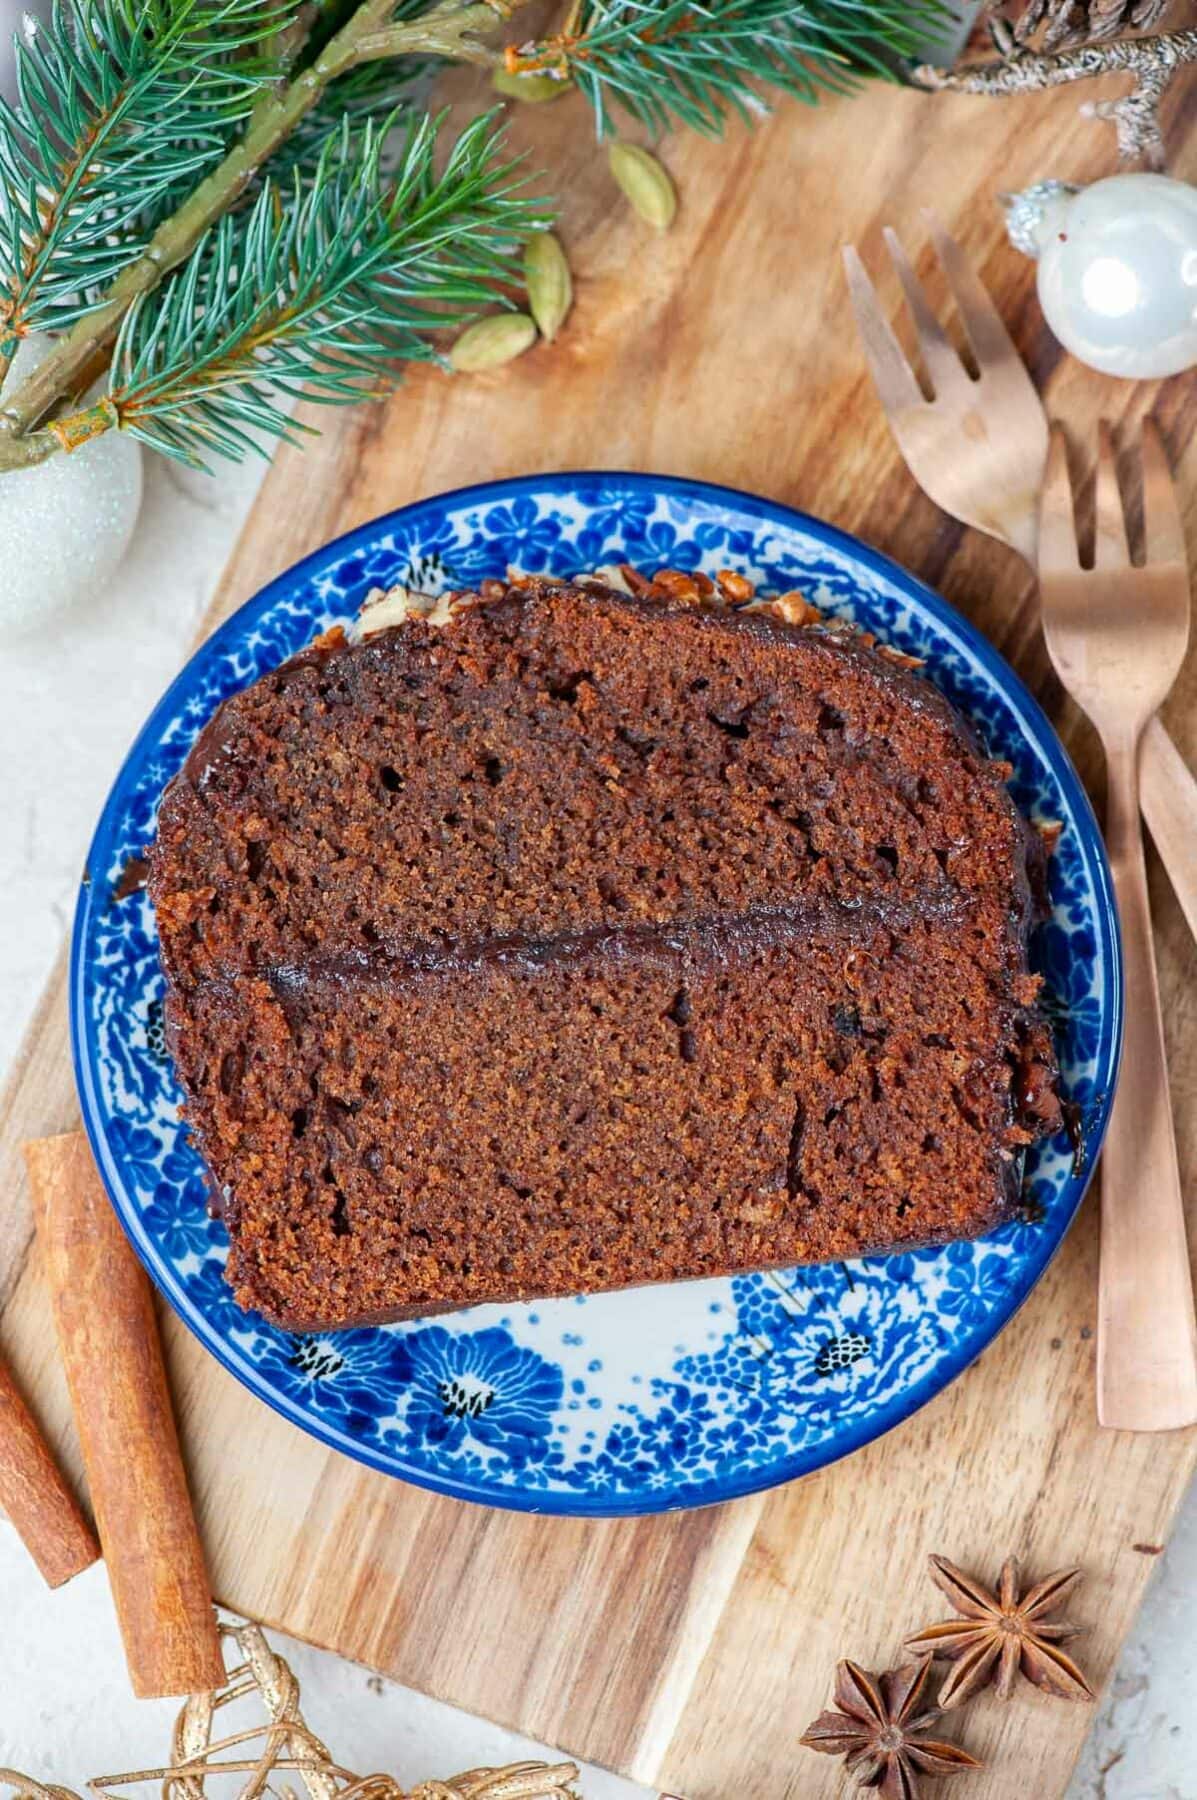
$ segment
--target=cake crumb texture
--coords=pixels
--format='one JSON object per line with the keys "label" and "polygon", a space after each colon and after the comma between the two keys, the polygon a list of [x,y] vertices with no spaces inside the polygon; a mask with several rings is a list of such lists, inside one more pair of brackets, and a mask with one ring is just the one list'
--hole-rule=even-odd
{"label": "cake crumb texture", "polygon": [[167,1029],[191,1124],[231,1232],[229,1275],[241,1303],[293,1328],[329,1327],[441,1308],[816,1261],[976,1234],[999,1222],[1016,1204],[1023,1148],[1059,1123],[1054,1064],[1026,955],[1042,852],[991,763],[944,698],[916,673],[854,635],[775,615],[545,581],[522,581],[350,643],[336,632],[221,706],[164,798],[149,873],[168,985]]}

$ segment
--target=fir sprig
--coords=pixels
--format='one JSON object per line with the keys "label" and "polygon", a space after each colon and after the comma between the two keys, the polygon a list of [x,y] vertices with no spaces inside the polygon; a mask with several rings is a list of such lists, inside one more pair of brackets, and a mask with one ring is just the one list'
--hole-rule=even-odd
{"label": "fir sprig", "polygon": [[[438,178],[432,171],[433,128],[416,106],[412,83],[443,60],[550,70],[573,77],[606,131],[619,105],[655,132],[675,122],[718,132],[729,112],[757,113],[772,89],[810,100],[871,74],[889,74],[948,12],[941,0],[572,0],[558,33],[502,54],[492,33],[524,0],[54,0],[49,20],[17,48],[18,104],[0,107],[0,381],[18,339],[40,327],[61,333],[38,365],[0,401],[0,471],[21,469],[117,426],[174,456],[237,455],[258,435],[287,436],[287,402],[303,388],[332,403],[359,397],[404,360],[431,355],[429,332],[493,301],[507,271],[506,253],[538,220],[514,187],[489,123],[475,122]],[[400,110],[409,123],[388,155],[385,139]],[[81,396],[107,373],[105,396],[89,406]]]}
{"label": "fir sprig", "polygon": [[273,176],[291,168],[313,173],[321,157],[329,131],[346,119],[355,129],[380,118],[393,117],[412,105],[421,89],[426,89],[435,63],[431,58],[407,58],[395,61],[380,59],[356,66],[325,89],[313,110],[304,117],[276,152],[266,167]]}
{"label": "fir sprig", "polygon": [[0,356],[6,361],[16,338],[35,328],[62,328],[87,311],[95,294],[139,254],[161,215],[225,156],[232,134],[247,116],[270,69],[258,51],[294,12],[294,0],[112,0],[98,8],[82,0],[56,0],[48,20],[16,43],[17,108],[0,103]]}
{"label": "fir sprig", "polygon": [[[400,109],[413,103],[417,95],[427,90],[438,63],[433,56],[407,55],[363,61],[321,87],[310,111],[302,115],[268,162],[269,171],[277,177],[283,171],[300,167],[310,175],[316,167],[330,130],[347,119],[354,128],[397,115]],[[312,66],[328,43],[351,21],[359,0],[303,0],[294,26],[280,35],[279,75],[289,77]],[[416,17],[429,0],[395,0],[390,15],[396,19]]]}
{"label": "fir sprig", "polygon": [[[117,334],[128,310],[192,256],[210,226],[230,211],[241,208],[273,156],[307,116],[317,109],[326,89],[356,68],[385,58],[438,56],[472,61],[493,60],[498,53],[480,43],[477,32],[495,25],[498,4],[509,10],[515,0],[432,0],[415,18],[397,14],[398,0],[360,0],[342,25],[336,21],[341,7],[263,10],[273,25],[262,54],[241,50],[258,89],[241,130],[222,158],[155,227],[150,237],[101,290],[88,296],[86,308],[17,390],[0,404],[0,469],[28,467],[61,449],[70,449],[114,422],[113,408],[55,417],[54,409],[77,398],[107,363]],[[154,0],[169,12],[199,5],[254,5],[258,0]],[[319,42],[310,25],[322,23],[326,10],[333,18],[332,35]],[[100,5],[138,4],[138,0],[97,0]]]}
{"label": "fir sprig", "polygon": [[507,259],[538,220],[515,164],[503,162],[492,116],[475,119],[453,146],[443,173],[433,171],[437,125],[425,116],[407,132],[389,173],[382,157],[390,120],[353,132],[347,120],[325,143],[309,183],[293,170],[286,185],[267,179],[249,211],[223,216],[184,268],[129,310],[117,341],[106,402],[120,427],[160,451],[194,464],[213,451],[234,459],[258,447],[261,434],[292,439],[295,428],[285,401],[301,392],[318,401],[350,404],[391,383],[396,362],[433,356],[429,332],[452,324],[493,298],[493,282],[509,272]]}
{"label": "fir sprig", "polygon": [[949,16],[940,0],[581,0],[562,34],[508,52],[507,67],[513,72],[547,69],[572,78],[594,107],[601,133],[612,130],[611,105],[622,105],[656,134],[678,123],[708,134],[718,134],[730,110],[746,118],[759,111],[770,89],[778,89],[808,103],[822,92],[845,92],[867,75],[894,79],[897,62],[921,50]]}

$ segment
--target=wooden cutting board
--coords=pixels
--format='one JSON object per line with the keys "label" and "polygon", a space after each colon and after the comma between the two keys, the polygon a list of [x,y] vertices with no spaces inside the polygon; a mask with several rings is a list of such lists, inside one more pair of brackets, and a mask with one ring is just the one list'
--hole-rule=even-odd
{"label": "wooden cutting board", "polygon": [[[169,1318],[165,1330],[181,1426],[218,1594],[228,1603],[451,1700],[693,1800],[810,1800],[843,1792],[839,1765],[796,1748],[801,1728],[823,1705],[838,1654],[877,1666],[895,1655],[902,1635],[943,1610],[922,1569],[934,1549],[990,1574],[1012,1549],[1037,1573],[1074,1561],[1086,1567],[1084,1664],[1103,1681],[1122,1643],[1193,1465],[1197,1432],[1142,1438],[1097,1430],[1092,1380],[1097,1210],[1091,1198],[1057,1261],[1008,1331],[959,1382],[887,1439],[800,1485],[716,1509],[657,1520],[593,1523],[503,1515],[432,1497],[366,1471],[311,1442],[249,1397]],[[838,248],[852,238],[878,268],[883,220],[920,244],[920,205],[933,204],[976,258],[1056,412],[1088,443],[1099,414],[1133,420],[1154,405],[1179,468],[1197,557],[1197,391],[1186,377],[1153,388],[1106,382],[1063,359],[1039,319],[1031,266],[1005,246],[994,192],[1052,174],[1083,181],[1112,169],[1112,132],[1077,118],[1075,94],[987,103],[877,90],[813,114],[796,107],[719,147],[690,136],[665,148],[683,198],[677,228],[658,238],[634,220],[611,185],[583,106],[573,97],[515,120],[566,196],[561,230],[577,273],[577,306],[562,336],[505,370],[470,380],[419,370],[386,408],[324,413],[320,445],[278,457],[214,601],[208,628],[299,555],[383,509],[476,479],[571,466],[656,470],[730,482],[815,511],[895,555],[977,620],[1040,693],[1087,777],[1097,772],[1091,738],[1047,675],[1028,576],[1009,554],[939,516],[904,473],[880,417],[847,314]],[[53,978],[17,1065],[0,1124],[0,1338],[71,1469],[78,1461],[30,1233],[19,1140],[75,1124],[62,969]],[[986,1698],[968,1713],[961,1735],[992,1767],[960,1787],[971,1798],[1062,1793],[1091,1714],[1029,1692],[1005,1710]],[[1197,954],[1158,869],[1153,884],[1181,1153],[1191,1188],[1197,1171]],[[1197,763],[1197,656],[1167,710],[1181,748]],[[1175,173],[1197,176],[1197,132],[1191,105],[1169,121]]]}

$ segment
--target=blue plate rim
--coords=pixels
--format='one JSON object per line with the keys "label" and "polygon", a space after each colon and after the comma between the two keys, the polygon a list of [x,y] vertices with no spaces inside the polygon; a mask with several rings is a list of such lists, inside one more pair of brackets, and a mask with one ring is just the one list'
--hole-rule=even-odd
{"label": "blue plate rim", "polygon": [[[758,1494],[826,1469],[891,1432],[959,1379],[1014,1318],[1064,1242],[1088,1188],[1108,1124],[1121,1061],[1124,1007],[1124,970],[1116,900],[1104,842],[1088,795],[1052,723],[1020,676],[968,618],[902,565],[853,534],[804,511],[730,486],[692,478],[602,468],[553,471],[470,484],[424,496],[357,526],[299,559],[248,598],[190,654],[136,734],[111,785],[88,849],[72,929],[68,994],[72,1059],[85,1130],[115,1213],[151,1280],[198,1341],[250,1394],[316,1440],[381,1473],[448,1497],[503,1510],[562,1517],[629,1517],[692,1509]],[[989,1330],[948,1364],[912,1386],[863,1424],[843,1431],[829,1454],[804,1451],[742,1476],[688,1485],[677,1497],[668,1489],[648,1495],[530,1494],[476,1486],[448,1475],[434,1480],[425,1471],[395,1467],[394,1459],[343,1435],[258,1379],[256,1365],[236,1357],[185,1297],[126,1205],[98,1120],[98,1101],[82,1026],[84,982],[83,944],[96,888],[89,872],[108,867],[107,849],[131,767],[193,678],[196,662],[236,639],[288,590],[319,575],[324,564],[339,562],[430,506],[493,505],[527,491],[573,493],[580,485],[605,483],[694,502],[733,506],[751,518],[781,522],[865,565],[907,594],[980,663],[1015,713],[1022,732],[1045,758],[1077,816],[1081,851],[1096,901],[1094,920],[1110,988],[1096,1057],[1103,1083],[1084,1142],[1084,1167],[1073,1174],[1074,1202],[1056,1237],[1024,1262],[1021,1278],[1010,1286]]]}

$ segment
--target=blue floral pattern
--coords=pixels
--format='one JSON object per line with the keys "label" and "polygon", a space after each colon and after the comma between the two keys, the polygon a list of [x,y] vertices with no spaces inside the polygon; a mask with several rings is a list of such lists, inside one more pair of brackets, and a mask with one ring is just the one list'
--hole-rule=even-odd
{"label": "blue floral pattern", "polygon": [[[72,968],[72,1023],[81,1101],[101,1169],[126,1229],[163,1292],[206,1345],[256,1393],[315,1435],[379,1468],[455,1495],[547,1512],[644,1512],[726,1498],[816,1469],[889,1428],[948,1383],[1004,1324],[1038,1277],[1071,1221],[1099,1146],[1116,1071],[1121,980],[1107,869],[1088,803],[1045,719],[996,654],[945,604],[876,553],[811,519],[731,491],[662,478],[590,474],[498,483],[408,507],[325,548],[258,595],[201,649],[165,696],[133,748],[100,820],[77,913]],[[143,895],[113,898],[122,871],[151,839],[159,796],[218,702],[356,610],[370,588],[403,579],[432,592],[503,573],[508,565],[566,573],[616,559],[655,567],[738,567],[767,590],[798,586],[822,608],[927,661],[929,674],[1013,768],[1012,790],[1027,813],[1065,826],[1050,871],[1053,914],[1033,947],[1056,1030],[1067,1092],[1081,1119],[1080,1159],[1062,1139],[1037,1147],[1027,1163],[1022,1215],[980,1241],[837,1265],[530,1305],[338,1333],[294,1337],[239,1309],[221,1275],[228,1241],[206,1211],[203,1176],[183,1129],[162,1031],[162,988],[153,915]]]}
{"label": "blue floral pattern", "polygon": [[564,1394],[561,1367],[545,1360],[537,1351],[519,1344],[508,1330],[493,1326],[478,1332],[467,1332],[434,1325],[395,1340],[399,1389],[398,1417],[388,1433],[413,1446],[442,1446],[450,1453],[473,1441],[523,1466],[527,1461],[544,1461],[553,1420]]}

